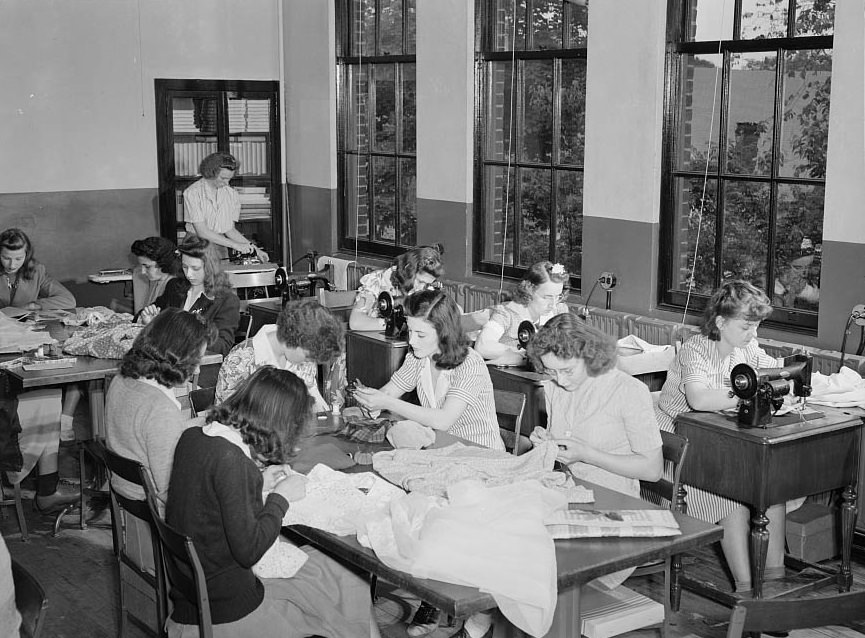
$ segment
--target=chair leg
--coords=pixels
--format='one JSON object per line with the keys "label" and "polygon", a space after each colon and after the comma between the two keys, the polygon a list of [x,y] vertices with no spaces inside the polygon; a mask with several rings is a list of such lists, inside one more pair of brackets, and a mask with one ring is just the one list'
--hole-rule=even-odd
{"label": "chair leg", "polygon": [[26,520],[23,509],[20,483],[16,483],[13,488],[16,512],[17,517],[21,534],[22,542],[28,542],[29,539]]}
{"label": "chair leg", "polygon": [[669,585],[669,589],[666,593],[670,599],[670,606],[673,612],[678,612],[680,608],[681,594],[681,588],[680,577],[682,569],[682,559],[680,553],[671,557],[671,563]]}
{"label": "chair leg", "polygon": [[122,638],[126,637],[128,625],[128,614],[126,606],[125,593],[122,565],[118,559],[118,573],[119,595],[119,622],[118,637]]}
{"label": "chair leg", "polygon": [[85,449],[83,444],[81,444],[78,451],[79,473],[80,504],[79,527],[82,531],[87,529],[85,513],[86,470],[85,469]]}

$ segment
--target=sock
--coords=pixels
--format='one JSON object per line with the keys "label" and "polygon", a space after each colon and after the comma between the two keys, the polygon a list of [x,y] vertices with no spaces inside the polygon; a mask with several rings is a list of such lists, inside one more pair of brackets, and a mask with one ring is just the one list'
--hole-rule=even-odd
{"label": "sock", "polygon": [[37,478],[37,496],[48,496],[54,494],[57,490],[59,482],[59,475],[57,471],[49,474],[40,474]]}
{"label": "sock", "polygon": [[60,421],[61,431],[66,430],[73,430],[73,423],[74,417],[71,415],[61,414]]}
{"label": "sock", "polygon": [[735,593],[747,593],[752,591],[751,581],[744,581],[734,580]]}
{"label": "sock", "polygon": [[481,638],[489,629],[492,624],[492,613],[480,612],[472,615],[466,620],[464,626],[466,631],[471,638]]}

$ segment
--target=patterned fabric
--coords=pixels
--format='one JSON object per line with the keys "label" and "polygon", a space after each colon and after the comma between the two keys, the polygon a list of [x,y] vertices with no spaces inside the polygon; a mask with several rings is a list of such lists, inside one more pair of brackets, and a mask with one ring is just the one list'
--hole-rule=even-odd
{"label": "patterned fabric", "polygon": [[[654,415],[651,397],[647,385],[615,368],[599,376],[589,377],[574,391],[566,391],[552,381],[543,381],[543,387],[549,424],[548,431],[553,438],[578,438],[590,446],[611,454],[647,453],[662,446],[660,431]],[[601,485],[632,496],[639,497],[640,488],[638,479],[624,477],[587,463],[577,462],[569,466],[575,477]]]}
{"label": "patterned fabric", "polygon": [[387,432],[393,423],[391,419],[371,419],[352,417],[345,417],[343,426],[334,434],[353,441],[372,443],[380,443],[384,442]]}
{"label": "patterned fabric", "polygon": [[377,318],[379,314],[377,306],[377,298],[381,292],[389,292],[394,299],[396,299],[402,296],[402,292],[392,284],[391,277],[395,267],[391,267],[387,269],[375,271],[363,276],[360,281],[357,295],[355,299],[354,308],[362,311],[369,316]]}
{"label": "patterned fabric", "polygon": [[420,380],[424,369],[429,363],[429,358],[419,359],[410,352],[400,368],[391,378],[389,382],[405,393],[416,389],[421,405],[428,408],[441,409],[450,396],[466,402],[467,406],[461,415],[448,430],[450,434],[484,446],[498,450],[504,450],[504,444],[501,438],[496,414],[492,384],[488,370],[481,355],[471,348],[468,355],[462,364],[451,370],[442,370],[440,374],[447,381],[448,389],[438,400],[430,395]]}
{"label": "patterned fabric", "polygon": [[209,229],[217,233],[223,234],[233,229],[235,224],[239,219],[241,206],[238,194],[232,187],[228,186],[217,189],[215,193],[207,186],[205,179],[201,179],[191,185],[183,192],[184,216],[187,232],[194,233],[195,229],[192,223],[205,223]]}
{"label": "patterned fabric", "polygon": [[[493,306],[490,312],[489,320],[482,329],[481,334],[492,340],[497,338],[498,342],[511,347],[516,347],[518,343],[517,335],[519,326],[522,321],[533,321],[526,306],[512,301],[504,304]],[[558,303],[552,312],[542,315],[539,319],[538,324],[543,325],[553,317],[559,314],[567,313],[569,309],[565,303]]]}
{"label": "patterned fabric", "polygon": [[[768,355],[758,344],[756,340],[752,340],[746,348],[736,348],[728,357],[721,357],[714,342],[701,334],[692,337],[683,345],[668,372],[655,413],[661,430],[675,432],[674,420],[680,414],[691,411],[685,392],[685,385],[689,383],[702,383],[713,389],[729,388],[731,368],[740,363],[746,363],[754,368],[773,367],[780,365],[778,360]],[[717,522],[728,515],[741,504],[735,501],[686,485],[688,513],[707,522]],[[669,477],[669,473],[669,466],[664,473]]]}
{"label": "patterned fabric", "polygon": [[268,365],[291,371],[303,381],[316,403],[315,411],[326,411],[328,407],[319,393],[317,385],[317,366],[312,361],[298,364],[288,362],[274,351],[271,345],[271,336],[275,334],[278,327],[274,324],[267,324],[261,328],[255,336],[234,347],[225,358],[220,368],[216,387],[215,402],[219,404],[229,397],[238,384],[250,376],[259,368]]}
{"label": "patterned fabric", "polygon": [[130,322],[130,315],[116,315],[116,317],[91,327],[81,327],[68,339],[63,343],[63,352],[75,355],[86,355],[106,359],[121,359],[130,350],[135,339],[143,329],[143,325]]}

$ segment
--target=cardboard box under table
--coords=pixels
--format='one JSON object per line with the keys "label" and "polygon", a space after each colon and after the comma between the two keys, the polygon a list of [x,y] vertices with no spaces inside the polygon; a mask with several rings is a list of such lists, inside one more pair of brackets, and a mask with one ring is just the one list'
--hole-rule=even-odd
{"label": "cardboard box under table", "polygon": [[836,511],[825,505],[814,503],[806,503],[801,507],[788,514],[786,522],[786,540],[789,554],[807,562],[818,562],[832,558],[840,554],[840,545],[836,519],[837,515]]}

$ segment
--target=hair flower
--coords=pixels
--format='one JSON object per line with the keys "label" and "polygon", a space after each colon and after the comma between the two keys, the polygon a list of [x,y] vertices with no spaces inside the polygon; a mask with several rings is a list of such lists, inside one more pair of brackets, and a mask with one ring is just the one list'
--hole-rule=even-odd
{"label": "hair flower", "polygon": [[550,270],[551,274],[560,275],[565,274],[565,268],[561,263],[553,264]]}

